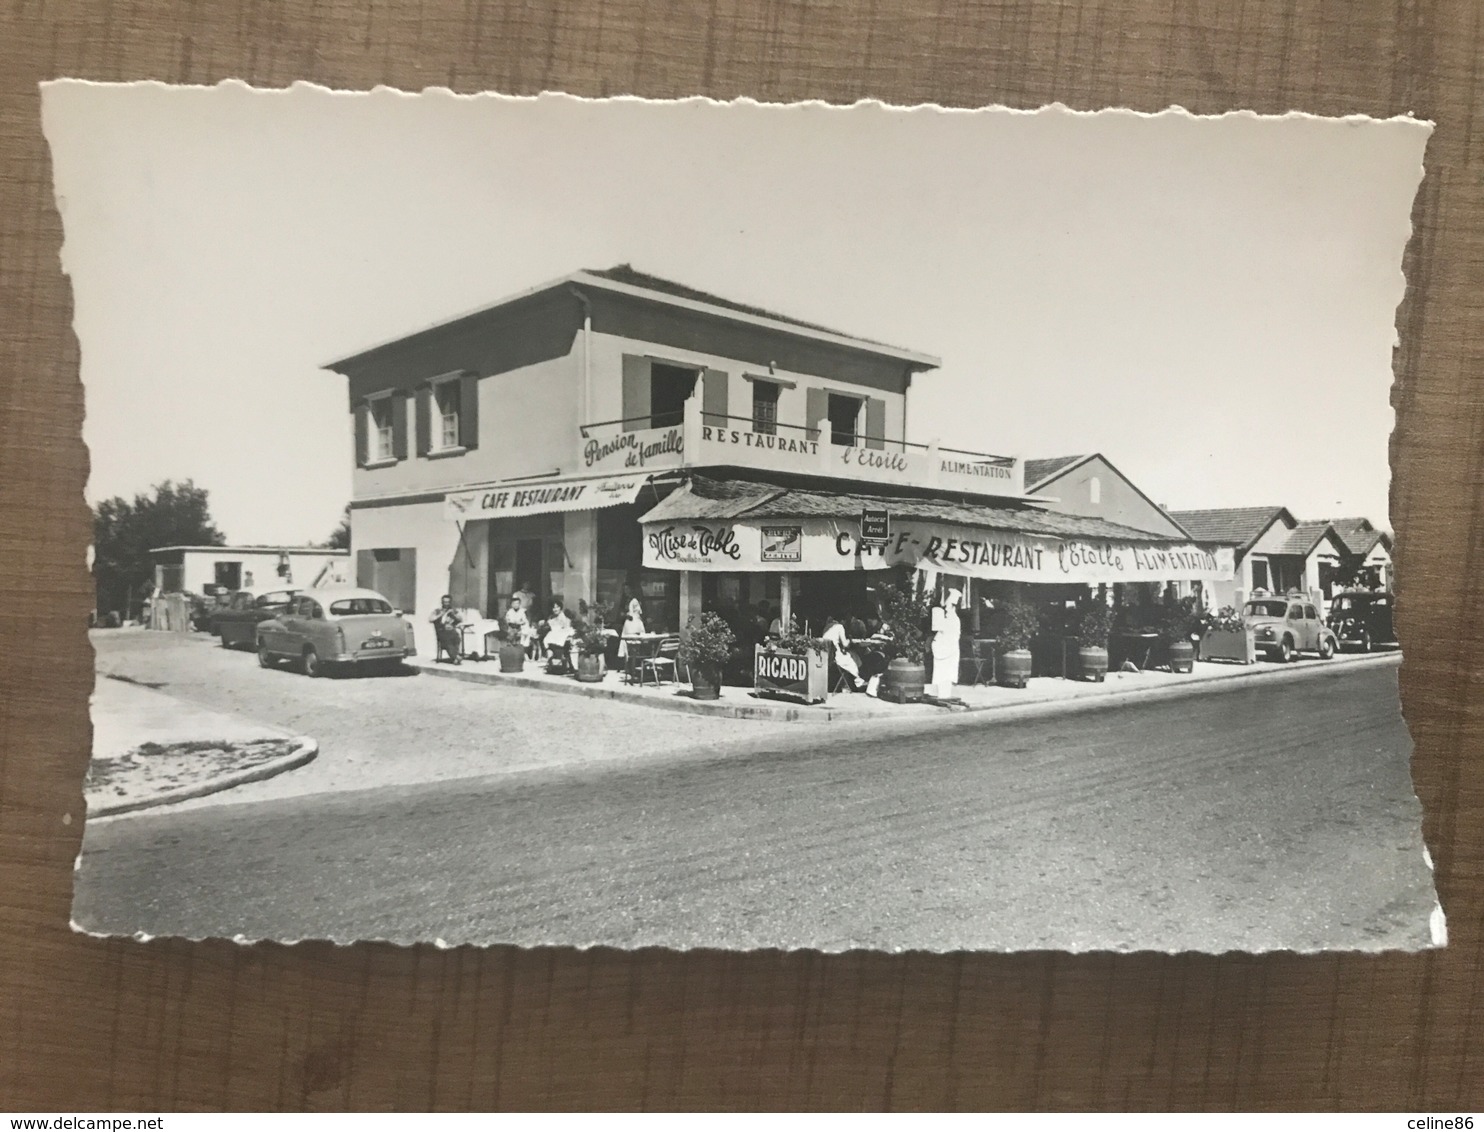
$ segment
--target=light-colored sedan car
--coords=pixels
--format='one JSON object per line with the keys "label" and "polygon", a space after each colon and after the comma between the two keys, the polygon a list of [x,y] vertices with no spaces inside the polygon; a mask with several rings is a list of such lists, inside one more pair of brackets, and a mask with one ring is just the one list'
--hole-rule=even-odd
{"label": "light-colored sedan car", "polygon": [[294,660],[306,675],[321,676],[330,668],[372,665],[389,668],[399,667],[404,658],[416,655],[412,627],[381,594],[366,589],[339,587],[302,591],[288,608],[256,627],[257,656],[262,667],[273,667],[282,659]]}
{"label": "light-colored sedan car", "polygon": [[1299,652],[1317,652],[1322,659],[1330,659],[1338,650],[1338,641],[1332,629],[1325,624],[1313,602],[1301,595],[1258,597],[1248,601],[1242,613],[1253,634],[1256,648],[1272,659],[1286,664]]}

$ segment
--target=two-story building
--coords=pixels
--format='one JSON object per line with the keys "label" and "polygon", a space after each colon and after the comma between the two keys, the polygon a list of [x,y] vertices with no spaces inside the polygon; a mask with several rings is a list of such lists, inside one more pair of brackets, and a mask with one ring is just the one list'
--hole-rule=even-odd
{"label": "two-story building", "polygon": [[853,611],[870,572],[902,567],[985,582],[1072,585],[1229,577],[1231,552],[1197,546],[1177,528],[1162,533],[1090,516],[1054,512],[1027,494],[1021,459],[907,440],[913,380],[940,364],[930,355],[855,337],[643,274],[626,266],[571,274],[461,317],[337,361],[326,367],[347,377],[356,456],[351,525],[356,577],[417,617],[420,649],[433,652],[425,615],[448,592],[456,604],[499,617],[513,590],[532,590],[543,610],[554,594],[612,611],[633,595],[644,605],[646,625],[677,630],[707,606],[764,601],[807,618]]}

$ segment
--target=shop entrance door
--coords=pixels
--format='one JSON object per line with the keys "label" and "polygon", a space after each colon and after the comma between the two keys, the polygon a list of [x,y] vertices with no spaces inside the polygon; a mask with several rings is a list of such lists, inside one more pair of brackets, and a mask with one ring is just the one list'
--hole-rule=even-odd
{"label": "shop entrance door", "polygon": [[538,612],[543,613],[547,608],[548,600],[545,571],[544,544],[541,538],[517,540],[515,546],[515,588],[529,586],[536,597],[536,611],[527,611],[533,625],[538,618]]}

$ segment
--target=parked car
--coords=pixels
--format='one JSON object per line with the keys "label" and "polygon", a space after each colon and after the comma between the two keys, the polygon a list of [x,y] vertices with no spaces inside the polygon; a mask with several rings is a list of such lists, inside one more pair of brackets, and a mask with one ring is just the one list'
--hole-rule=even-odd
{"label": "parked car", "polygon": [[1328,622],[1342,649],[1352,648],[1369,653],[1375,645],[1393,645],[1397,643],[1393,619],[1393,601],[1391,593],[1374,591],[1351,591],[1337,594],[1331,604]]}
{"label": "parked car", "polygon": [[342,666],[373,665],[389,668],[399,667],[403,659],[416,655],[412,625],[379,593],[366,589],[346,587],[326,588],[299,592],[292,605],[256,626],[256,643],[260,666],[271,668],[284,659],[295,661],[307,676],[321,676],[330,668]]}
{"label": "parked car", "polygon": [[1338,642],[1334,632],[1324,622],[1315,604],[1304,595],[1255,597],[1244,605],[1243,615],[1253,632],[1256,649],[1271,659],[1287,663],[1299,652],[1317,652],[1322,659],[1330,659],[1338,649]]}
{"label": "parked car", "polygon": [[232,593],[224,606],[218,608],[210,617],[208,630],[218,637],[225,648],[237,647],[256,648],[256,626],[274,617],[291,606],[299,590],[291,588],[264,591],[240,590]]}

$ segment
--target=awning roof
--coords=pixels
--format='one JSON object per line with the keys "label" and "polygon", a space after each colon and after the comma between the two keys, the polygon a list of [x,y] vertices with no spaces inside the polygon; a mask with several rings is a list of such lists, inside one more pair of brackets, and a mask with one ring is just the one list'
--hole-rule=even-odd
{"label": "awning roof", "polygon": [[1098,518],[1055,513],[1032,508],[1001,507],[927,499],[895,498],[796,489],[736,480],[716,480],[696,476],[684,487],[672,493],[642,517],[644,524],[685,520],[758,520],[792,518],[857,519],[865,508],[888,510],[894,519],[912,519],[980,529],[1066,538],[1105,539],[1151,544],[1184,543],[1185,539],[1158,535]]}

